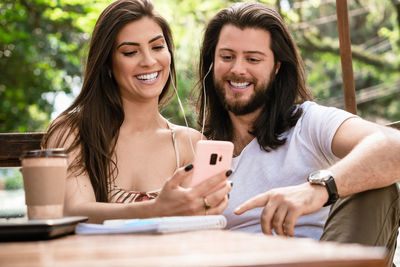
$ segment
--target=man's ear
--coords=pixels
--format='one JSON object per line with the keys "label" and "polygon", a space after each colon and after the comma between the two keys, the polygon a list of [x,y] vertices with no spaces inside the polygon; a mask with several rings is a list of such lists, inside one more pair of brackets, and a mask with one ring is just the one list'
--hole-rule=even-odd
{"label": "man's ear", "polygon": [[281,63],[279,60],[276,64],[275,69],[275,75],[278,73],[281,65]]}

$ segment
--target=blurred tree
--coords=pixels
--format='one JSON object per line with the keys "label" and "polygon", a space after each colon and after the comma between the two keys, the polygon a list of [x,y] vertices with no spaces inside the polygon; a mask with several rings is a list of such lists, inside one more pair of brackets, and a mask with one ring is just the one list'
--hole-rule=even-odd
{"label": "blurred tree", "polygon": [[44,130],[47,125],[53,105],[51,92],[64,91],[69,94],[75,77],[80,77],[81,70],[80,59],[82,48],[88,39],[87,35],[72,22],[87,12],[81,3],[69,4],[62,1],[30,0],[6,0],[0,3],[0,127],[0,131],[31,131]]}
{"label": "blurred tree", "polygon": [[[353,63],[359,115],[367,119],[384,122],[400,120],[400,78],[399,74],[400,66],[399,46],[400,42],[399,30],[400,24],[399,15],[400,1],[357,0],[348,2],[349,18],[353,57]],[[285,0],[280,0],[281,5],[285,3],[286,8],[281,10],[283,16],[295,37],[306,65],[308,76],[308,84],[311,88],[315,97],[322,103],[343,108],[344,104],[342,88],[342,77],[336,15],[336,1],[332,0],[299,1]]]}

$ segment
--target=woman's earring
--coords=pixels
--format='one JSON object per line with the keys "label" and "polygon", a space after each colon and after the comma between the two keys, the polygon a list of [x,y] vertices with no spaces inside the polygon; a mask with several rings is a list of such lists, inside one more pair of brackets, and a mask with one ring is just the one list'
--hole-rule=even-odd
{"label": "woman's earring", "polygon": [[110,68],[108,71],[109,78],[111,79],[112,78],[112,74]]}

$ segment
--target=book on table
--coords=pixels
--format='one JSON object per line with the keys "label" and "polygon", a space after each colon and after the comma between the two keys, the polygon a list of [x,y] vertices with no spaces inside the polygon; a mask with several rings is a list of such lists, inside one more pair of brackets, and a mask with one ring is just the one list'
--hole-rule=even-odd
{"label": "book on table", "polygon": [[211,215],[207,216],[185,216],[163,217],[143,219],[123,219],[107,220],[102,223],[104,224],[80,223],[76,226],[75,233],[78,234],[110,234],[133,233],[164,233],[211,229],[221,229],[225,228],[227,223],[226,218],[222,215]]}

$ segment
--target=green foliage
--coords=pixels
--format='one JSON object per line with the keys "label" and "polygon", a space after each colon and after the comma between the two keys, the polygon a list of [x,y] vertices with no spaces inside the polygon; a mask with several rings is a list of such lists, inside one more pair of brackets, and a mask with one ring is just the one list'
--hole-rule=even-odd
{"label": "green foliage", "polygon": [[7,190],[11,190],[22,189],[23,187],[23,181],[22,177],[9,177],[11,178],[6,178],[5,185],[5,189]]}
{"label": "green foliage", "polygon": [[8,170],[6,174],[1,176],[5,176],[5,190],[13,190],[22,189],[23,187],[23,179],[22,174],[16,169],[11,170],[13,171]]}
{"label": "green foliage", "polygon": [[74,20],[79,16],[83,16],[87,11],[83,5],[78,3],[72,5],[66,2],[33,0],[23,1],[5,0],[0,5],[0,128],[0,132],[7,131],[18,131],[22,132],[44,130],[48,123],[53,107],[53,103],[47,99],[48,93],[62,92],[71,93],[71,85],[67,81],[66,77],[81,76],[80,59],[82,55],[82,49],[88,38],[87,34],[74,25]]}
{"label": "green foliage", "polygon": [[[395,121],[400,120],[400,109],[396,109],[400,102],[399,74],[400,66],[399,46],[400,42],[399,20],[400,4],[396,1],[358,0],[360,1],[348,1],[348,9],[353,57],[353,65],[356,90],[359,96],[357,100],[360,115],[365,118],[382,122]],[[302,56],[305,62],[308,75],[307,82],[317,99],[323,103],[330,98],[343,95],[341,67],[337,23],[335,16],[336,12],[336,5],[334,1],[314,0],[316,1],[287,1],[291,4],[289,9],[281,12],[289,26],[301,51]],[[370,87],[380,86],[387,89],[382,89],[382,93],[368,99],[362,96],[371,95]],[[340,99],[335,105],[342,107],[344,99]]]}

